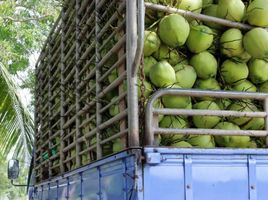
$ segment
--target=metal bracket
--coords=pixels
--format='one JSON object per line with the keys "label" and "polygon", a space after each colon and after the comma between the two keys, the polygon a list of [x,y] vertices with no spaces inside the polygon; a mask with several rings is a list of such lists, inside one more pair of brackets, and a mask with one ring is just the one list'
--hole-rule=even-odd
{"label": "metal bracket", "polygon": [[161,163],[162,159],[161,154],[159,153],[146,153],[146,163],[152,165],[156,165],[160,163]]}
{"label": "metal bracket", "polygon": [[257,197],[257,183],[256,179],[257,181],[256,172],[256,159],[251,155],[249,155],[248,158],[248,170],[249,186],[249,200],[255,200],[259,199]]}
{"label": "metal bracket", "polygon": [[14,186],[19,187],[23,187],[32,186],[34,185],[29,185],[15,184],[13,179],[12,181],[11,179],[11,184]]}

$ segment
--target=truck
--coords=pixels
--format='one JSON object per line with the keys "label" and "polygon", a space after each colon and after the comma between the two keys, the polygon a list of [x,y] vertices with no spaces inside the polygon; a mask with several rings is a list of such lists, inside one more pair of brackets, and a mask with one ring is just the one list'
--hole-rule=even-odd
{"label": "truck", "polygon": [[[142,0],[66,0],[59,17],[51,31],[38,60],[36,67],[35,114],[35,142],[27,187],[28,199],[39,200],[57,200],[61,199],[82,200],[171,200],[179,199],[196,200],[268,200],[268,150],[264,148],[191,148],[160,145],[159,135],[186,135],[241,136],[262,137],[268,146],[268,93],[262,92],[233,91],[172,88],[161,88],[154,90],[147,100],[144,94],[144,57],[143,53],[145,37],[145,12],[152,10],[180,15],[206,21],[212,21],[223,26],[247,30],[253,28],[248,25],[179,9]],[[182,116],[201,116],[204,121],[206,116],[263,118],[265,123],[264,130],[224,130],[209,128],[195,128],[159,127],[159,115]],[[250,111],[208,110],[155,107],[155,102],[165,96],[178,97],[228,99],[260,101],[263,106],[263,110]],[[19,171],[19,164],[17,160],[10,160],[8,170],[8,175],[14,185]]]}

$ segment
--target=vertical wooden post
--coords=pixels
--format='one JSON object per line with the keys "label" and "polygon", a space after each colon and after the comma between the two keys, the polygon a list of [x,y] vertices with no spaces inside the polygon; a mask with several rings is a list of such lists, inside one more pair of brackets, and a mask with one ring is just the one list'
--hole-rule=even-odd
{"label": "vertical wooden post", "polygon": [[81,118],[78,114],[81,108],[80,100],[81,96],[78,87],[81,82],[81,79],[79,75],[81,66],[79,65],[81,65],[79,61],[81,55],[80,48],[81,42],[79,38],[80,30],[80,25],[81,27],[80,20],[81,22],[81,17],[79,14],[79,9],[81,5],[81,0],[76,0],[76,52],[75,77],[76,87],[75,91],[76,95],[76,99],[75,104],[76,102],[76,133],[75,137],[76,151],[76,166],[77,168],[81,166],[81,156],[79,156],[79,154],[81,151],[81,146],[79,142],[77,140],[80,138],[81,134],[80,123],[81,125]]}
{"label": "vertical wooden post", "polygon": [[64,59],[65,55],[65,48],[66,40],[65,36],[66,32],[66,14],[65,16],[66,11],[66,7],[64,4],[62,12],[62,22],[61,27],[62,25],[61,40],[61,83],[60,87],[61,99],[61,114],[60,131],[60,149],[59,147],[60,155],[60,171],[62,175],[64,172],[64,162],[63,164],[64,159],[64,155],[63,151],[64,145],[64,140],[63,140],[65,133],[65,131],[63,127],[65,123],[65,114],[66,110],[65,109],[65,105],[64,105],[66,100],[65,93],[65,85],[64,80],[65,78],[64,73],[66,64]]}

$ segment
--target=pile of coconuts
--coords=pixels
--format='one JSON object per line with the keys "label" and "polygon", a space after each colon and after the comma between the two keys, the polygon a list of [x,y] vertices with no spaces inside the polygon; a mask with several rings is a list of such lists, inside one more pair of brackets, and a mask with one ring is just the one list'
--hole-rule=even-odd
{"label": "pile of coconuts", "polygon": [[[165,13],[147,8],[145,22],[146,28],[144,46],[144,70],[145,78],[144,82],[145,90],[144,95],[147,99],[155,91],[162,88],[190,88],[210,90],[226,90],[252,92],[268,92],[268,33],[265,29],[268,25],[268,0],[241,1],[237,0],[147,0],[147,2],[173,7],[237,22],[248,24],[255,27],[249,30],[243,30],[227,27],[211,22],[203,22],[176,14]],[[232,117],[204,116],[159,116],[159,126],[163,128],[190,128],[234,130],[263,130],[265,126],[264,118]],[[158,108],[199,109],[254,112],[263,110],[263,103],[247,99],[242,100],[226,99],[218,99],[210,97],[193,98],[184,96],[164,96],[153,105]],[[241,148],[260,148],[265,146],[264,139],[246,136],[221,136],[199,135],[174,135],[160,135],[160,145],[166,146],[211,148],[218,147]],[[139,86],[139,97],[142,90]],[[140,77],[137,84],[141,85]]]}
{"label": "pile of coconuts", "polygon": [[[142,94],[145,98],[145,105],[152,94],[159,89],[166,88],[190,88],[210,90],[225,90],[255,92],[268,92],[268,33],[265,29],[268,25],[268,0],[249,0],[245,1],[237,0],[144,0],[147,2],[177,8],[237,22],[241,22],[256,27],[251,30],[240,30],[236,28],[229,28],[213,22],[204,22],[188,17],[184,17],[178,14],[172,14],[158,11],[147,8],[145,19],[145,31],[143,72],[139,71],[138,82],[138,95],[141,100]],[[264,118],[201,116],[168,116],[158,115],[159,126],[163,128],[176,128],[180,129],[187,128],[234,130],[264,130]],[[265,138],[242,136],[181,135],[180,134],[173,135],[159,135],[159,141],[161,146],[211,148],[219,147],[236,148],[260,148],[265,147]],[[218,99],[210,97],[193,98],[182,96],[166,96],[154,102],[154,108],[200,109],[217,110],[228,110],[252,112],[263,110],[263,103],[245,99],[240,101],[231,99]],[[125,142],[121,137],[103,145],[103,154],[107,155],[123,150],[126,146]],[[109,111],[103,115],[103,121],[107,121],[120,113],[119,105],[116,103],[109,107]],[[107,138],[119,132],[119,123],[102,131],[103,137]],[[117,88],[104,97],[109,102],[118,101],[119,94]],[[102,58],[114,46],[117,40],[114,38],[109,41],[107,46],[101,52]],[[119,72],[116,68],[110,74],[107,81],[107,85],[113,83],[119,76]],[[96,151],[93,150],[92,159],[89,155],[81,156],[83,165],[96,158]],[[104,66],[108,70],[118,59],[118,55],[114,54]],[[92,137],[89,146],[96,144],[96,137]],[[91,122],[90,130],[96,129],[96,122]],[[90,88],[95,86],[96,82],[92,79],[89,83]],[[74,155],[75,150],[71,150],[70,157]],[[126,81],[123,86],[126,92],[127,89]],[[96,98],[93,94],[91,99]],[[145,90],[141,89],[144,85]]]}

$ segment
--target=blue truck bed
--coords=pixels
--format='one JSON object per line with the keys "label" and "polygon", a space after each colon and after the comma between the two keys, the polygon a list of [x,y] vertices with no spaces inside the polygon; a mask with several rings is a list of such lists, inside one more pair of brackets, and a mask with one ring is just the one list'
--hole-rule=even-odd
{"label": "blue truck bed", "polygon": [[31,188],[29,195],[30,199],[46,200],[46,199],[103,200],[173,200],[177,199],[192,200],[268,200],[268,150],[260,149],[256,150],[234,149],[189,149],[167,148],[145,148],[143,149],[130,149],[111,156],[46,182]]}

